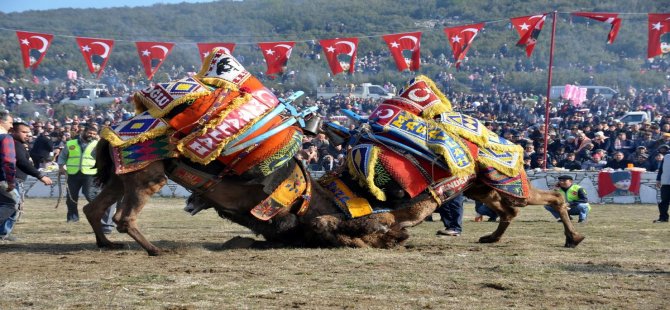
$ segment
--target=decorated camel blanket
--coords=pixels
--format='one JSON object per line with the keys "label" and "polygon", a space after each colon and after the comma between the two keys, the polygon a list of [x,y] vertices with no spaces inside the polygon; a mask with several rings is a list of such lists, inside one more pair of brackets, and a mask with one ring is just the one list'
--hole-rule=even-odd
{"label": "decorated camel blanket", "polygon": [[450,198],[464,190],[471,180],[478,177],[495,189],[517,197],[528,197],[529,187],[523,171],[522,148],[490,131],[478,120],[462,113],[452,111],[451,103],[437,88],[432,80],[424,76],[420,76],[410,81],[394,98],[386,100],[373,111],[368,120],[370,131],[362,136],[361,141],[348,153],[347,162],[349,172],[361,185],[369,190],[378,200],[385,201],[387,197],[383,190],[391,180],[400,185],[412,198],[428,189],[443,200]]}
{"label": "decorated camel blanket", "polygon": [[279,108],[280,102],[276,96],[251,74],[233,57],[220,49],[215,49],[206,58],[200,71],[194,76],[164,83],[156,83],[134,94],[136,116],[112,127],[103,128],[101,136],[110,142],[117,173],[122,174],[142,169],[152,162],[168,158],[185,157],[194,162],[205,165],[217,160],[227,165],[230,172],[240,174],[256,166],[265,176],[290,159],[301,149],[302,131],[294,127],[286,127],[267,138],[263,138],[262,143],[246,143],[282,123]]}

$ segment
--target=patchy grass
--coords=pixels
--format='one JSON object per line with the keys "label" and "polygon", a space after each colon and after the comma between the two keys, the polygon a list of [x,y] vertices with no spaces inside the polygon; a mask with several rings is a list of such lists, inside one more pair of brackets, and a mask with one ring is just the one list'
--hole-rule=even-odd
{"label": "patchy grass", "polygon": [[476,239],[494,229],[496,223],[472,222],[474,213],[472,204],[467,204],[463,235],[459,237],[437,237],[434,232],[442,227],[440,222],[428,222],[412,229],[412,235],[406,247],[389,250],[369,249],[273,249],[269,250],[225,249],[223,244],[235,236],[254,237],[247,229],[218,218],[212,210],[192,217],[182,211],[183,199],[153,199],[140,216],[139,223],[148,239],[172,252],[160,257],[149,257],[128,235],[115,233],[110,238],[127,244],[126,249],[117,251],[98,250],[86,219],[76,224],[65,224],[65,208],[54,210],[55,200],[29,198],[26,213],[14,230],[19,242],[0,242],[0,256],[4,269],[0,286],[0,309],[217,309],[226,308],[387,309],[391,308],[430,309],[459,308],[472,309],[505,307],[542,309],[618,308],[664,309],[668,307],[667,293],[670,288],[670,250],[668,246],[669,224],[651,224],[658,212],[655,205],[595,205],[588,223],[576,227],[588,237],[577,249],[565,249],[562,227],[542,207],[530,207],[523,210],[499,244],[479,244]]}

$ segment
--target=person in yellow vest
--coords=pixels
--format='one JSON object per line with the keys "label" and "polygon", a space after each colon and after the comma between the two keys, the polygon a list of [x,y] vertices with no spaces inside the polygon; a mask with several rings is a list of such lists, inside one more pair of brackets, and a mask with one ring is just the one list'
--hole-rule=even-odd
{"label": "person in yellow vest", "polygon": [[[586,192],[582,187],[573,183],[573,177],[569,175],[562,175],[558,177],[558,186],[557,190],[564,195],[566,202],[570,205],[568,213],[570,215],[578,215],[578,223],[585,223],[591,209]],[[545,206],[545,209],[549,211],[555,218],[560,220],[559,213],[549,206]]]}
{"label": "person in yellow vest", "polygon": [[[67,174],[67,223],[79,222],[78,203],[79,192],[81,191],[89,202],[94,199],[93,186],[94,176],[98,170],[95,167],[95,150],[98,140],[97,126],[89,125],[74,139],[67,141],[65,146],[59,155],[57,162],[59,166],[61,174]],[[103,227],[105,233],[111,233],[114,226],[112,219],[115,210],[114,206],[109,208],[102,220]]]}

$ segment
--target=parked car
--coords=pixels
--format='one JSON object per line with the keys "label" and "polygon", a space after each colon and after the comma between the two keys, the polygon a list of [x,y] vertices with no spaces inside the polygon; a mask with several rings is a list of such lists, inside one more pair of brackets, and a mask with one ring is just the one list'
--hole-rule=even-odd
{"label": "parked car", "polygon": [[354,87],[353,89],[350,87],[321,87],[317,88],[317,97],[320,98],[328,99],[339,95],[344,96],[366,99],[368,98],[377,99],[381,98],[384,99],[388,99],[392,98],[394,94],[388,91],[380,85],[376,85],[369,83],[364,83],[359,86]]}
{"label": "parked car", "polygon": [[[609,87],[601,86],[586,86],[578,85],[578,87],[585,88],[587,89],[586,98],[590,100],[599,95],[606,99],[611,99],[619,92]],[[565,86],[551,86],[550,99],[557,99],[562,96],[565,90]]]}
{"label": "parked car", "polygon": [[620,121],[625,124],[629,125],[638,124],[645,122],[647,122],[651,119],[648,113],[643,111],[635,111],[631,112],[628,112],[618,119]]}
{"label": "parked car", "polygon": [[107,90],[104,84],[98,84],[81,89],[73,96],[65,98],[60,101],[61,104],[74,104],[80,106],[93,106],[103,104],[109,104],[114,102],[116,98],[111,96]]}

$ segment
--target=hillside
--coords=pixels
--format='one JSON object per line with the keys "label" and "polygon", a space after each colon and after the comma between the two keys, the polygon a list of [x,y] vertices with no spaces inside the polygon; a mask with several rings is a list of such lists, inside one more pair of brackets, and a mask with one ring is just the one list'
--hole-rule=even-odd
{"label": "hillside", "polygon": [[[258,73],[265,71],[261,53],[256,46],[257,42],[289,40],[297,42],[287,68],[296,72],[296,78],[289,83],[292,88],[311,89],[327,81],[329,70],[325,59],[314,60],[308,57],[312,40],[340,37],[360,37],[359,58],[371,52],[379,54],[387,50],[381,35],[401,32],[422,31],[422,58],[438,59],[441,55],[454,59],[442,28],[477,22],[487,22],[485,29],[473,42],[467,66],[461,71],[435,63],[423,64],[419,73],[435,76],[440,72],[453,73],[458,81],[456,87],[468,88],[468,78],[477,67],[507,71],[503,86],[526,91],[543,91],[546,80],[550,38],[552,18],[548,18],[532,58],[526,58],[522,49],[513,46],[518,39],[517,33],[509,28],[509,18],[553,11],[559,11],[557,20],[554,81],[556,85],[575,82],[589,82],[621,88],[631,85],[639,87],[660,87],[667,82],[661,72],[639,73],[645,64],[647,41],[647,12],[662,13],[667,10],[667,1],[604,1],[586,0],[534,1],[530,3],[507,0],[502,1],[470,0],[434,1],[347,0],[341,1],[318,0],[272,1],[248,0],[244,1],[165,5],[135,8],[93,9],[65,9],[5,14],[0,13],[0,60],[0,67],[8,77],[30,77],[32,72],[23,69],[15,30],[49,33],[56,35],[46,57],[34,74],[52,79],[64,79],[67,70],[76,70],[89,76],[75,42],[75,36],[107,38],[117,41],[107,67],[123,72],[142,72],[134,42],[141,40],[175,42],[175,47],[154,80],[166,80],[165,68],[182,67],[188,72],[200,66],[195,42],[233,42],[237,44],[234,54],[241,57],[251,72]],[[388,81],[399,83],[407,79],[409,73],[398,73],[390,57],[385,56],[374,73],[335,76],[333,83],[369,81],[381,83]],[[622,14],[623,22],[617,41],[609,46],[605,43],[609,27],[604,24],[569,15],[575,11],[634,13]],[[509,47],[509,56],[502,59],[493,57],[506,42]],[[515,72],[516,63],[536,69],[531,72]]]}

